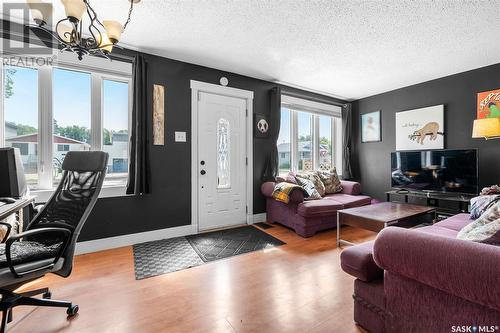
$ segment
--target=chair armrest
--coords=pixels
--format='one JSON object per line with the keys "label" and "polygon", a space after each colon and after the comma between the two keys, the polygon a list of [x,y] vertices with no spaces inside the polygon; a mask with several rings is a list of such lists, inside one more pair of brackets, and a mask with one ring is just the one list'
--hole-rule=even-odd
{"label": "chair armrest", "polygon": [[374,258],[377,265],[388,272],[397,274],[469,301],[500,311],[500,288],[498,282],[500,275],[500,247],[489,245],[421,232],[417,230],[411,230],[395,227],[388,227],[379,233],[374,245]]}
{"label": "chair armrest", "polygon": [[349,247],[343,250],[341,254],[341,268],[347,273],[365,282],[369,282],[383,278],[384,271],[379,267],[376,264],[373,258],[373,245],[374,241],[369,241],[364,243]]}
{"label": "chair armrest", "polygon": [[[60,258],[68,244],[71,238],[71,232],[67,229],[63,228],[51,227],[46,228],[42,228],[30,230],[25,232],[14,235],[7,240],[5,248],[6,261],[11,272],[16,278],[20,278],[24,275],[52,268]],[[44,233],[54,233],[54,232],[63,234],[65,238],[57,255],[52,263],[35,269],[22,272],[17,272],[12,262],[11,253],[11,247],[14,242],[21,239],[26,237]]]}
{"label": "chair armrest", "polygon": [[8,228],[7,229],[6,233],[0,243],[3,243],[8,239],[12,229],[12,225],[6,222],[0,222],[0,226],[4,226]]}
{"label": "chair armrest", "polygon": [[272,194],[274,190],[276,183],[274,182],[264,182],[261,186],[261,191],[264,196],[272,198]]}
{"label": "chair armrest", "polygon": [[343,189],[340,193],[352,195],[357,195],[361,194],[361,184],[358,182],[351,181],[341,180],[341,185],[343,188]]}

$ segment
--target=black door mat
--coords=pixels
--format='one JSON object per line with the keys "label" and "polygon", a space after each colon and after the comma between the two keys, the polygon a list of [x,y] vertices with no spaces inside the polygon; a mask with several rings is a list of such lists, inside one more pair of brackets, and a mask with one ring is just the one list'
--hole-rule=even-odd
{"label": "black door mat", "polygon": [[222,230],[184,237],[180,237],[136,244],[133,247],[135,274],[137,280],[198,266],[208,262],[233,256],[276,246],[284,245],[285,243],[274,237],[252,226],[246,226],[235,228]]}
{"label": "black door mat", "polygon": [[212,261],[271,247],[283,245],[285,243],[274,237],[252,226],[245,226],[236,228],[222,230],[188,236],[186,238],[204,262]]}
{"label": "black door mat", "polygon": [[259,222],[254,224],[263,229],[268,229],[273,228],[273,226],[267,223],[263,222]]}

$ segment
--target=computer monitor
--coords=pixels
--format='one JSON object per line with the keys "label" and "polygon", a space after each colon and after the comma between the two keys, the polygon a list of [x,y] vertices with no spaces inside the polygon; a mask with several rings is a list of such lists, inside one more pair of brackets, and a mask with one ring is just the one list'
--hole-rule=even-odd
{"label": "computer monitor", "polygon": [[0,148],[0,198],[19,198],[24,196],[27,192],[27,188],[25,176],[19,149],[15,148]]}

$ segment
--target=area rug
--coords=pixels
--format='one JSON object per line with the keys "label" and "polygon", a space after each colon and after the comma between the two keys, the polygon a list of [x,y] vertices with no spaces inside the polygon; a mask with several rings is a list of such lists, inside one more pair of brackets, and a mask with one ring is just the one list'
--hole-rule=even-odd
{"label": "area rug", "polygon": [[184,237],[179,237],[137,244],[133,245],[135,276],[137,280],[185,269],[201,265],[205,263],[267,248],[283,245],[285,243],[274,237],[252,226],[241,227],[221,230]]}

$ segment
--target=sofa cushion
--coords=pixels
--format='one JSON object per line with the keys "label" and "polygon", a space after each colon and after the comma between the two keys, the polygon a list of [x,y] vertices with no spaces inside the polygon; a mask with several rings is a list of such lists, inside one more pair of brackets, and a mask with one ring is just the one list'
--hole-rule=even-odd
{"label": "sofa cushion", "polygon": [[475,221],[466,226],[458,233],[457,237],[458,239],[475,241],[476,242],[482,242],[490,244],[500,245],[500,240],[498,236],[500,235],[500,202],[498,202],[490,208],[479,218]]}
{"label": "sofa cushion", "polygon": [[299,185],[303,188],[308,195],[307,199],[310,200],[320,199],[322,198],[320,194],[317,190],[313,182],[308,179],[299,177],[296,177],[298,184]]}
{"label": "sofa cushion", "polygon": [[446,228],[459,232],[462,228],[471,223],[470,216],[471,215],[463,213],[461,214],[454,215],[450,217],[435,224],[434,225],[439,227]]}
{"label": "sofa cushion", "polygon": [[472,198],[470,202],[471,204],[471,211],[470,218],[475,220],[476,219],[477,219],[491,207],[497,202],[500,201],[500,195],[496,194],[494,195],[484,195]]}
{"label": "sofa cushion", "polygon": [[344,189],[343,188],[335,167],[328,171],[317,171],[317,174],[321,181],[324,185],[325,189],[325,194],[331,194],[340,192]]}
{"label": "sofa cushion", "polygon": [[370,241],[347,248],[341,253],[341,268],[347,273],[363,281],[368,282],[383,278],[383,270],[376,265],[373,258],[373,247],[374,241]]}
{"label": "sofa cushion", "polygon": [[297,180],[297,182],[301,182],[301,180],[306,179],[310,181],[314,184],[314,188],[317,190],[321,197],[325,195],[325,186],[316,172],[304,172],[302,173],[297,173],[295,177]]}
{"label": "sofa cushion", "polygon": [[361,195],[353,195],[338,193],[334,194],[330,194],[325,196],[324,199],[327,200],[331,201],[335,201],[345,206],[344,207],[344,208],[348,208],[357,207],[370,204],[371,202],[371,198],[367,196]]}
{"label": "sofa cushion", "polygon": [[312,201],[306,201],[298,205],[297,213],[304,217],[311,217],[330,216],[328,215],[334,216],[338,210],[342,209],[345,207],[339,203],[332,200],[314,200]]}
{"label": "sofa cushion", "polygon": [[439,236],[455,238],[457,236],[458,232],[454,230],[447,228],[441,227],[434,225],[430,226],[427,226],[413,229],[415,230]]}

